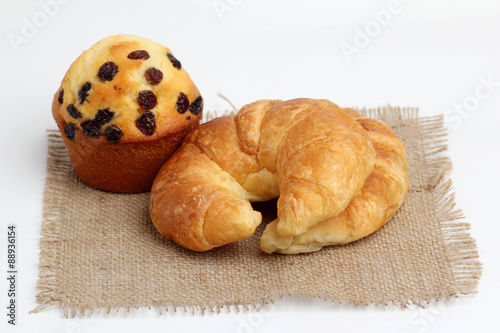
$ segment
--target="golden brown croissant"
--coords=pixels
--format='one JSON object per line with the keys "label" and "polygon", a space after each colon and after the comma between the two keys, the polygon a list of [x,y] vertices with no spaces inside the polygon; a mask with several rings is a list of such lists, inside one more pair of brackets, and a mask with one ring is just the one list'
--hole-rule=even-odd
{"label": "golden brown croissant", "polygon": [[[150,213],[153,223],[162,235],[189,249],[202,251],[250,237],[261,222],[261,214],[252,209],[250,202],[267,200],[278,197],[278,219],[267,228],[262,245],[263,250],[269,252],[276,251],[285,253],[298,237],[342,214],[353,205],[353,198],[367,198],[364,182],[371,178],[381,151],[386,151],[373,144],[370,124],[366,125],[355,111],[345,110],[326,100],[297,99],[288,101],[263,100],[244,106],[236,116],[227,116],[214,119],[190,133],[173,156],[161,169],[153,185],[150,201]],[[350,226],[355,240],[377,230],[384,222],[377,221],[365,221],[362,225]],[[384,133],[386,141],[381,140],[376,144],[394,146],[396,150],[403,147],[400,140],[382,123],[373,121],[393,136]],[[303,247],[290,253],[309,251],[320,248],[318,240],[313,238],[311,248]],[[396,195],[401,203],[407,190],[401,190]],[[380,192],[389,192],[393,195],[392,189],[379,188]],[[375,188],[387,184],[374,182]],[[394,208],[390,207],[372,207],[381,210]],[[388,212],[388,218],[395,214]],[[332,236],[326,241],[331,242]]]}
{"label": "golden brown croissant", "polygon": [[355,241],[374,232],[383,226],[396,212],[402,204],[407,193],[409,185],[407,156],[402,142],[385,123],[368,118],[364,118],[352,109],[342,109],[345,113],[353,116],[367,132],[372,142],[376,152],[375,165],[373,171],[365,182],[360,193],[353,198],[347,208],[340,214],[316,224],[300,235],[290,237],[279,235],[277,228],[278,220],[273,221],[267,225],[261,240],[261,249],[269,253],[274,252],[292,254],[316,251],[327,245],[339,245]]}

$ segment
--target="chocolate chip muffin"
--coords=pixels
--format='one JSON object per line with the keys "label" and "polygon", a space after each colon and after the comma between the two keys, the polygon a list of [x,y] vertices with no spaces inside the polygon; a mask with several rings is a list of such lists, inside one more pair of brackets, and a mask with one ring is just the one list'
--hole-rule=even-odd
{"label": "chocolate chip muffin", "polygon": [[103,39],[86,51],[71,65],[54,97],[52,108],[53,116],[58,126],[77,175],[90,186],[107,191],[128,193],[149,191],[158,170],[177,148],[188,133],[199,125],[202,114],[203,100],[197,88],[180,62],[169,49],[146,38],[128,35],[117,35]]}

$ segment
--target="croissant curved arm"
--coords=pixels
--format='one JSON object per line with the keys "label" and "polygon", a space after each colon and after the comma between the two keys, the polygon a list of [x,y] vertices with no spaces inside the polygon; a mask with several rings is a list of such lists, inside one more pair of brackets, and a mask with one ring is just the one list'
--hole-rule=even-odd
{"label": "croissant curved arm", "polygon": [[195,145],[191,144],[185,144],[178,153],[163,166],[152,188],[150,202],[150,216],[157,230],[165,237],[171,239],[182,246],[197,251],[204,251],[223,245],[250,237],[262,220],[261,214],[253,210],[248,200],[248,193],[228,173],[224,171]]}
{"label": "croissant curved arm", "polygon": [[367,132],[375,148],[376,154],[374,169],[365,182],[359,194],[354,197],[345,210],[338,215],[315,224],[302,234],[295,236],[283,236],[279,234],[277,227],[279,222],[275,220],[268,224],[261,239],[261,250],[270,253],[275,252],[287,254],[292,254],[316,251],[327,245],[340,245],[355,241],[374,232],[383,226],[396,212],[401,206],[406,196],[409,186],[407,156],[402,142],[385,123],[371,119],[361,117],[356,111],[349,109],[342,110],[355,119]]}

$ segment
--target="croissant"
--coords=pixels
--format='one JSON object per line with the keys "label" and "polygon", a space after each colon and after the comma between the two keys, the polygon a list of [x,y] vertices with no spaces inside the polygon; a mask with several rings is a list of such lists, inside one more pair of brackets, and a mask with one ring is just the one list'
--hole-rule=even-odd
{"label": "croissant", "polygon": [[279,197],[277,204],[277,219],[268,225],[261,240],[261,249],[266,252],[294,253],[318,250],[325,245],[346,243],[363,237],[378,229],[392,216],[402,203],[408,189],[407,164],[403,145],[386,124],[362,117],[354,110],[342,109],[328,100],[297,99],[288,101],[262,100],[244,106],[237,115],[220,117],[204,124],[188,135],[181,146],[162,167],[153,184],[150,196],[150,215],[155,226],[162,235],[191,250],[204,251],[250,237],[262,220],[261,214],[253,210],[250,202],[268,200]]}
{"label": "croissant", "polygon": [[382,122],[367,118],[363,118],[359,113],[351,109],[343,109],[344,112],[355,118],[362,127],[366,130],[375,149],[376,155],[374,169],[365,181],[362,189],[351,201],[345,210],[341,213],[316,224],[300,235],[288,237],[280,235],[277,229],[277,219],[268,224],[261,238],[261,250],[270,253],[274,252],[292,254],[316,251],[327,245],[338,245],[350,243],[371,234],[380,228],[393,216],[403,203],[409,187],[407,156],[402,141],[398,139],[389,126]]}

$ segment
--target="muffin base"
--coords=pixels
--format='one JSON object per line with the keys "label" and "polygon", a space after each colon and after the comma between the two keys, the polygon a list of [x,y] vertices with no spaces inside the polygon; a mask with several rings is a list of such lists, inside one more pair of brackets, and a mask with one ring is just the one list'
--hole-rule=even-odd
{"label": "muffin base", "polygon": [[185,136],[199,125],[196,121],[180,131],[158,139],[142,142],[109,143],[103,137],[95,138],[90,138],[84,135],[81,131],[77,131],[73,141],[68,139],[64,130],[65,124],[63,119],[57,119],[62,121],[56,121],[62,136],[72,164],[76,173],[82,181],[95,188],[107,191],[123,193],[134,193],[150,191],[153,182],[160,168],[180,145]]}

